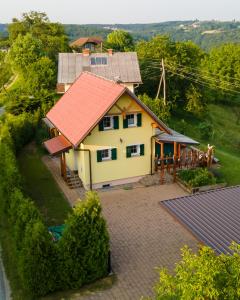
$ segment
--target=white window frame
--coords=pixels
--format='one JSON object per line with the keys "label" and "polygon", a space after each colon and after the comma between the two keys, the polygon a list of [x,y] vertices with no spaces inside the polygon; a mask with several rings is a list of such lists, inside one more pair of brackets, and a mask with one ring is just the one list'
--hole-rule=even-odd
{"label": "white window frame", "polygon": [[[108,61],[107,57],[103,56],[93,56],[95,57],[91,57],[90,60],[90,65],[93,66],[106,66],[108,65]],[[100,59],[100,63],[97,63],[97,59],[99,61]],[[92,65],[92,61],[94,60],[94,62]],[[103,61],[106,61],[106,63],[103,63]]]}
{"label": "white window frame", "polygon": [[132,144],[134,145],[129,145],[129,147],[136,147],[137,148],[137,152],[136,153],[132,153],[131,151],[131,157],[140,156],[140,144]]}
{"label": "white window frame", "polygon": [[103,120],[103,130],[106,131],[104,130],[109,130],[113,129],[113,116],[107,116],[103,117],[105,118],[110,118],[110,127],[105,127],[104,124],[104,119]]}
{"label": "white window frame", "polygon": [[[129,115],[128,113],[126,117],[130,115],[133,115],[134,117],[134,122],[135,123],[131,124],[128,123],[128,127],[137,127],[137,114],[135,113],[129,113]],[[128,121],[128,117],[127,120]]]}
{"label": "white window frame", "polygon": [[103,161],[113,160],[112,159],[111,149],[110,148],[108,149],[101,149],[101,151],[109,151],[108,152],[108,156],[106,157],[102,157],[102,152],[101,153],[102,162]]}

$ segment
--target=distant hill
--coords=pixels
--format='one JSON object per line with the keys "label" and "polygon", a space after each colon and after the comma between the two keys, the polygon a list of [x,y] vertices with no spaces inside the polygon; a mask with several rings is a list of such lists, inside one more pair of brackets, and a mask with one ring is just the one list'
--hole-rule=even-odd
{"label": "distant hill", "polygon": [[[184,41],[191,40],[206,50],[224,43],[231,42],[235,42],[240,43],[240,22],[236,21],[223,22],[217,21],[206,21],[190,20],[188,21],[172,21],[159,23],[139,24],[96,24],[84,25],[68,24],[64,25],[67,34],[71,41],[80,37],[87,36],[102,36],[104,39],[111,31],[118,29],[122,29],[130,32],[133,36],[135,40],[140,40],[142,39],[147,40],[158,34],[166,34],[171,36],[174,41]],[[0,24],[0,33],[3,32],[5,36],[7,33],[7,24]]]}
{"label": "distant hill", "polygon": [[206,50],[224,43],[231,42],[240,42],[240,22],[232,21],[227,22],[213,21],[201,21],[196,20],[192,21],[172,21],[159,23],[139,24],[102,24],[80,25],[65,25],[66,30],[71,40],[73,40],[81,36],[96,35],[101,35],[104,39],[110,31],[118,29],[122,29],[130,32],[133,36],[135,40],[140,40],[142,39],[147,40],[158,34],[166,34],[171,36],[176,41],[184,41],[191,40]]}

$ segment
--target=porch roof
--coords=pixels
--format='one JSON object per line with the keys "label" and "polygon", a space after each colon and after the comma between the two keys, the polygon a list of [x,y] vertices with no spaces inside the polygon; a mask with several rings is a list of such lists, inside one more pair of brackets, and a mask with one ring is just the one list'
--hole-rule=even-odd
{"label": "porch roof", "polygon": [[72,144],[62,135],[60,135],[44,142],[44,145],[45,147],[51,155],[56,155],[66,151],[72,148]]}
{"label": "porch roof", "polygon": [[155,137],[158,141],[171,143],[174,142],[180,143],[183,144],[195,145],[199,145],[199,142],[196,141],[188,137],[173,130],[169,128],[169,132],[170,130],[171,134],[169,134],[165,132],[158,129],[156,129],[156,133]]}

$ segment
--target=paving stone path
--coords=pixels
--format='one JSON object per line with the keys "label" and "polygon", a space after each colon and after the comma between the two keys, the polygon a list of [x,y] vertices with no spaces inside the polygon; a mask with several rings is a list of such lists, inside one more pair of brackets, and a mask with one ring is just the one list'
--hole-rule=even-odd
{"label": "paving stone path", "polygon": [[106,218],[111,238],[112,264],[113,270],[117,276],[117,282],[110,289],[79,298],[79,299],[96,300],[94,299],[109,300],[132,300],[153,295],[152,287],[158,279],[158,275],[156,267],[165,267],[173,269],[174,265],[180,258],[180,248],[187,244],[195,250],[197,246],[197,242],[193,236],[187,231],[176,221],[159,205],[159,201],[185,195],[187,194],[176,184],[172,184],[161,186],[154,186],[146,188],[138,188],[130,190],[116,190],[104,192],[100,192],[100,195],[103,208],[103,213]]}

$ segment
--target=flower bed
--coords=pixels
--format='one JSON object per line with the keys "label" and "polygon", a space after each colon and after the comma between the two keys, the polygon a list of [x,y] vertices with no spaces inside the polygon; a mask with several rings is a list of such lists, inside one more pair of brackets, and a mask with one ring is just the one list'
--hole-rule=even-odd
{"label": "flower bed", "polygon": [[178,173],[177,180],[180,185],[186,190],[190,193],[195,193],[223,187],[226,186],[226,183],[221,181],[216,177],[214,176],[213,172],[212,172],[205,168],[196,168],[198,169],[194,169],[180,170]]}

